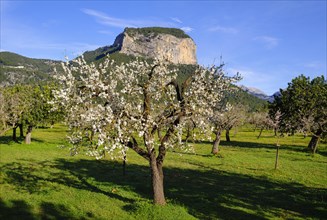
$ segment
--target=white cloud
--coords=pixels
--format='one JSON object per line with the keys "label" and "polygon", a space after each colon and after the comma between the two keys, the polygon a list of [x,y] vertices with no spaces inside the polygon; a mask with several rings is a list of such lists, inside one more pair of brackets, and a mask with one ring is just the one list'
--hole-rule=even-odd
{"label": "white cloud", "polygon": [[[166,27],[173,27],[177,28],[177,23],[181,24],[182,22],[179,18],[175,17],[171,17],[170,19],[175,22],[164,21],[156,19],[146,20],[136,20],[122,19],[109,16],[105,13],[90,9],[82,9],[82,12],[95,18],[97,22],[103,25],[114,27],[124,28],[127,27],[151,27],[155,26]],[[179,28],[181,29],[187,33],[193,31],[194,29],[190,27],[187,26]],[[111,35],[111,31],[104,31],[102,30],[97,32],[104,34]]]}
{"label": "white cloud", "polygon": [[60,59],[64,57],[64,53],[75,56],[79,55],[88,50],[93,50],[101,46],[100,45],[92,44],[87,43],[83,42],[72,41],[68,42],[59,42],[50,38],[45,37],[36,30],[30,27],[22,25],[16,25],[16,28],[11,28],[5,27],[5,31],[1,31],[1,51],[10,51],[18,53],[27,56],[37,58],[41,58]]}
{"label": "white cloud", "polygon": [[83,12],[88,15],[95,17],[99,23],[110,26],[119,27],[123,27],[121,28],[128,27],[138,27],[135,24],[136,21],[133,21],[122,19],[111,17],[110,17],[103,13],[95,10],[89,9],[82,9]]}
{"label": "white cloud", "polygon": [[179,18],[175,17],[173,17],[169,18],[175,22],[182,24],[183,23]]}
{"label": "white cloud", "polygon": [[99,30],[98,33],[106,35],[113,35],[115,34],[111,31],[105,30]]}
{"label": "white cloud", "polygon": [[278,79],[278,78],[273,76],[273,74],[265,73],[248,68],[227,68],[226,70],[229,74],[233,75],[237,73],[241,74],[242,80],[237,83],[239,85],[244,85],[248,87],[258,88],[268,94],[271,94],[278,90],[274,85]]}
{"label": "white cloud", "polygon": [[127,27],[135,27],[133,28],[140,27],[160,26],[165,27],[171,27],[176,26],[171,22],[169,22],[158,20],[153,19],[149,20],[133,20],[117,18],[109,16],[105,13],[90,9],[82,9],[82,12],[93,17],[95,17],[97,22],[103,25],[114,27],[124,28]]}
{"label": "white cloud", "polygon": [[185,32],[187,33],[193,31],[194,29],[190,27],[181,27],[183,28],[179,28],[181,29]]}
{"label": "white cloud", "polygon": [[276,37],[266,36],[258,36],[252,39],[259,42],[260,42],[264,44],[265,48],[270,49],[274,48],[274,47],[278,46],[279,42],[279,39],[275,38]]}
{"label": "white cloud", "polygon": [[220,32],[230,34],[237,34],[239,32],[236,28],[230,27],[225,27],[221,26],[217,25],[219,26],[215,26],[208,29],[211,32]]}
{"label": "white cloud", "polygon": [[309,68],[318,69],[323,67],[324,65],[322,62],[318,61],[313,61],[303,64],[304,67]]}

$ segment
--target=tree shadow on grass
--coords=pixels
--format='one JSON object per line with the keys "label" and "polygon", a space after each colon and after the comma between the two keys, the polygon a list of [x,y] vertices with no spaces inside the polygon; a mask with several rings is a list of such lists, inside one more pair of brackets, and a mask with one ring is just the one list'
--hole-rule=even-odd
{"label": "tree shadow on grass", "polygon": [[[324,219],[327,215],[326,204],[327,190],[307,187],[296,183],[281,183],[262,178],[222,171],[208,167],[199,166],[196,170],[171,167],[165,168],[165,191],[169,202],[181,205],[187,208],[191,214],[200,219],[261,219],[278,217],[283,218],[313,218]],[[49,189],[46,183],[50,182],[103,194],[111,198],[126,202],[126,210],[132,212],[135,205],[135,198],[127,198],[111,190],[113,186],[137,193],[142,198],[152,201],[150,167],[132,164],[127,165],[127,174],[123,177],[121,164],[117,162],[89,160],[84,159],[74,160],[58,159],[54,161],[13,163],[4,165],[1,169],[5,176],[4,181],[16,187],[16,190],[27,191],[31,193],[40,193]],[[58,207],[53,208],[51,204],[46,206],[53,211],[53,215],[62,213]]]}
{"label": "tree shadow on grass", "polygon": [[[23,144],[25,140],[25,138],[23,137],[17,137],[17,142],[15,142],[12,138],[12,136],[8,135],[6,136],[0,136],[0,144],[10,145],[13,144]],[[31,143],[35,142],[40,143],[44,143],[45,141],[41,139],[37,138],[33,138],[32,136]]]}
{"label": "tree shadow on grass", "polygon": [[[246,148],[257,149],[261,149],[263,148],[268,149],[272,149],[272,150],[276,149],[276,145],[274,144],[259,143],[253,142],[235,141],[229,141],[231,142],[223,141],[221,142],[221,146],[230,147],[228,146],[235,147]],[[306,148],[302,146],[294,145],[283,145],[279,147],[281,148],[279,149],[283,149],[296,152],[308,152]]]}
{"label": "tree shadow on grass", "polygon": [[4,144],[8,145],[15,144],[20,144],[24,142],[25,138],[23,137],[17,137],[17,142],[14,141],[12,137],[12,135],[8,135],[6,136],[0,136],[0,144]]}
{"label": "tree shadow on grass", "polygon": [[17,143],[12,140],[12,136],[0,136],[0,144],[6,144]]}
{"label": "tree shadow on grass", "polygon": [[69,209],[67,209],[64,205],[51,203],[52,202],[42,202],[39,206],[39,213],[33,213],[33,207],[29,205],[23,200],[13,200],[5,202],[0,197],[0,219],[7,220],[16,220],[20,219],[29,220],[46,219],[44,220],[51,219],[69,219],[73,220],[82,219],[87,219],[95,216],[91,213],[87,213],[86,218],[82,216],[83,217],[74,216]]}
{"label": "tree shadow on grass", "polygon": [[0,219],[12,220],[16,219],[20,219],[33,220],[37,218],[33,215],[31,208],[25,201],[21,200],[13,200],[9,202],[4,202],[0,197]]}
{"label": "tree shadow on grass", "polygon": [[[242,148],[257,149],[261,149],[276,150],[276,145],[274,144],[258,143],[254,142],[236,141],[231,141],[229,142],[225,141],[221,141],[219,146],[226,147],[237,147]],[[278,149],[283,150],[304,153],[309,155],[312,156],[312,154],[310,150],[309,149],[302,146],[294,145],[283,145]],[[196,155],[206,157],[212,157],[211,153],[210,155],[211,149],[208,148],[208,154],[203,154],[183,152],[179,152],[173,151],[173,153],[183,154],[190,155]],[[327,156],[327,153],[326,148],[322,149],[318,149],[316,153],[323,156]],[[212,146],[213,143],[209,141],[196,141],[193,143],[201,144],[205,144],[211,146]]]}
{"label": "tree shadow on grass", "polygon": [[[45,194],[56,189],[54,185],[49,183],[55,183],[60,184],[78,189],[91,191],[91,192],[103,194],[109,197],[121,200],[125,202],[133,202],[133,200],[120,196],[109,191],[105,191],[94,185],[88,182],[89,176],[83,175],[75,171],[88,169],[81,164],[70,163],[58,164],[57,162],[49,161],[30,161],[20,160],[23,162],[14,162],[6,164],[0,167],[3,174],[5,173],[4,182],[15,186],[17,191],[26,192],[33,194]],[[115,164],[110,164],[114,167],[105,167],[109,170],[99,171],[99,173],[104,175],[114,169]],[[102,161],[93,161],[98,162],[97,166],[101,167]]]}
{"label": "tree shadow on grass", "polygon": [[[276,149],[276,145],[275,144],[255,143],[256,142],[232,141],[228,142],[226,141],[222,141],[221,144],[221,146],[225,146],[226,147],[230,146],[234,147],[247,148],[256,149],[254,148],[261,149],[263,148],[268,149],[272,149],[272,150]],[[306,147],[295,145],[282,145],[281,144],[280,149],[285,150],[296,152],[306,153],[307,154],[312,155],[311,151]],[[327,152],[325,147],[323,148],[322,148],[318,146],[318,148],[316,154],[322,155],[323,156],[327,156]]]}

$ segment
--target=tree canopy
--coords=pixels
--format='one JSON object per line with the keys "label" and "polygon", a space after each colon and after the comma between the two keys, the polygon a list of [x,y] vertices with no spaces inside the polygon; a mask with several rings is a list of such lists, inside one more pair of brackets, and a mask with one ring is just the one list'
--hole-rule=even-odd
{"label": "tree canopy", "polygon": [[114,156],[118,150],[124,158],[128,149],[132,149],[149,162],[151,169],[154,200],[155,204],[166,204],[163,188],[163,163],[168,148],[182,147],[182,131],[186,123],[190,120],[201,130],[210,130],[210,119],[214,113],[214,109],[218,102],[223,99],[225,92],[230,88],[231,82],[238,80],[239,76],[231,77],[226,77],[220,67],[204,68],[199,66],[190,74],[183,80],[177,80],[177,71],[169,67],[169,63],[156,60],[150,63],[144,60],[137,60],[127,63],[115,65],[113,60],[108,59],[98,66],[93,63],[88,65],[83,59],[77,59],[77,66],[69,63],[63,66],[66,74],[59,74],[58,78],[61,82],[62,88],[54,92],[58,106],[65,106],[67,113],[67,121],[71,132],[70,141],[73,145],[73,153],[79,153],[83,146],[87,148],[88,154],[92,155],[99,159],[107,155]]}
{"label": "tree canopy", "polygon": [[281,122],[280,124],[282,131],[294,133],[296,131],[300,131],[312,134],[312,138],[308,146],[315,153],[319,138],[327,132],[327,85],[326,80],[323,75],[310,80],[310,77],[305,77],[304,75],[300,75],[292,80],[288,85],[288,87],[284,90],[280,90],[281,96],[276,98],[270,107],[270,115],[274,114],[278,109],[281,113]]}

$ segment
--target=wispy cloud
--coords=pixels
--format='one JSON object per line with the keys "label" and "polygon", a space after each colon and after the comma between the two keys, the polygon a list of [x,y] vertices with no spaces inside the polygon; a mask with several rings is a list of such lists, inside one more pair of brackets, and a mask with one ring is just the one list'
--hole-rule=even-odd
{"label": "wispy cloud", "polygon": [[176,26],[174,23],[165,21],[152,19],[150,20],[136,20],[124,19],[112,17],[102,12],[91,9],[82,9],[82,12],[86,14],[95,18],[97,22],[103,25],[114,27],[124,28],[127,27],[146,27],[155,26],[172,27]]}
{"label": "wispy cloud", "polygon": [[181,27],[183,28],[179,28],[181,29],[185,32],[188,33],[194,30],[193,28],[189,27]]}
{"label": "wispy cloud", "polygon": [[[23,55],[29,56],[37,58],[43,58],[60,59],[64,57],[63,52],[69,54],[73,57],[81,54],[86,51],[95,49],[101,46],[101,45],[92,44],[84,42],[76,41],[61,42],[42,35],[34,28],[22,25],[16,25],[17,28],[6,27],[5,30],[1,32],[1,41],[2,39],[1,50],[4,51],[10,51],[20,53]],[[56,57],[48,56],[50,53],[58,55]]]}
{"label": "wispy cloud", "polygon": [[106,35],[113,35],[115,34],[111,31],[105,30],[99,30],[98,33]]}
{"label": "wispy cloud", "polygon": [[279,42],[279,39],[275,38],[276,37],[266,36],[258,36],[252,39],[259,42],[260,42],[264,44],[265,48],[270,49],[274,48],[274,47],[278,46]]}
{"label": "wispy cloud", "polygon": [[227,68],[226,72],[233,75],[237,73],[238,73],[241,75],[242,79],[239,83],[241,84],[245,84],[249,86],[256,87],[261,84],[269,83],[273,77],[268,74],[265,74],[255,70],[247,68]]}
{"label": "wispy cloud", "polygon": [[218,26],[220,25],[216,26],[214,26],[208,29],[211,32],[220,32],[228,34],[236,34],[240,31],[238,29],[231,27]]}
{"label": "wispy cloud", "polygon": [[179,18],[175,17],[173,17],[169,18],[175,22],[182,24],[183,23]]}
{"label": "wispy cloud", "polygon": [[123,19],[122,19],[111,17],[101,12],[95,10],[89,9],[82,9],[82,13],[83,12],[88,15],[95,17],[99,23],[110,26],[119,27],[136,27],[139,25],[135,24],[139,22],[138,21],[134,21]]}
{"label": "wispy cloud", "polygon": [[259,70],[246,67],[242,67],[240,68],[227,68],[226,70],[229,74],[233,75],[237,73],[237,72],[241,75],[242,79],[242,80],[237,83],[237,85],[244,85],[248,87],[251,87],[259,89],[263,91],[267,94],[270,95],[274,93],[280,89],[275,85],[280,81],[280,77],[278,77],[270,72],[263,72]]}
{"label": "wispy cloud", "polygon": [[322,62],[318,61],[313,61],[305,63],[302,65],[307,68],[311,68],[316,69],[322,68],[324,64]]}

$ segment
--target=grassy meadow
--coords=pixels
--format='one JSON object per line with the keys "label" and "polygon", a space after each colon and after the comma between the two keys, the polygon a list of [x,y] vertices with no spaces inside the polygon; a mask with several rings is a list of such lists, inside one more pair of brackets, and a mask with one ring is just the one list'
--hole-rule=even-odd
{"label": "grassy meadow", "polygon": [[68,148],[58,147],[65,142],[65,127],[57,124],[54,128],[33,130],[31,145],[10,142],[10,133],[0,139],[0,219],[142,219],[298,219],[327,219],[327,143],[319,143],[318,153],[313,156],[304,150],[311,139],[300,136],[283,137],[279,141],[280,145],[279,166],[275,171],[276,139],[271,131],[266,131],[257,140],[258,131],[241,127],[236,134],[231,132],[231,142],[222,141],[220,155],[210,156],[211,142],[194,143],[195,153],[168,152],[164,166],[165,180],[165,193],[169,205],[162,207],[152,205],[150,168],[144,159],[129,150],[126,175],[123,175],[122,162],[108,159],[98,160],[84,155],[70,156]]}

